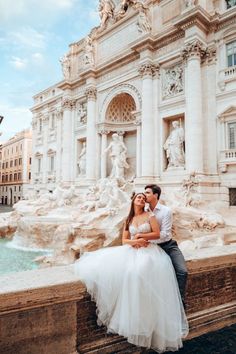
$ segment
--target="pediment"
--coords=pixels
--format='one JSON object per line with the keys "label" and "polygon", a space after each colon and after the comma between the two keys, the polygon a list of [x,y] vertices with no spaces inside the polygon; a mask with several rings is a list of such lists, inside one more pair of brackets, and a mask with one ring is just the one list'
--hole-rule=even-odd
{"label": "pediment", "polygon": [[235,119],[236,117],[236,106],[231,106],[229,107],[218,115],[218,118],[222,121],[227,120],[225,119],[230,119],[231,117]]}

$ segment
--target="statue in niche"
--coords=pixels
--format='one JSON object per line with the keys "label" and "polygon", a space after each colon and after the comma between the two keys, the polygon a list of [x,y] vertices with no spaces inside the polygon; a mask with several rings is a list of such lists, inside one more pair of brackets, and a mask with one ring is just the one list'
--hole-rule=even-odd
{"label": "statue in niche", "polygon": [[171,97],[180,93],[183,92],[184,88],[183,77],[183,70],[182,66],[176,66],[176,67],[166,70],[165,73],[163,83],[163,92],[164,90],[163,96],[166,97]]}
{"label": "statue in niche", "polygon": [[88,35],[85,39],[84,46],[84,58],[83,56],[84,64],[87,65],[94,65],[94,49],[93,42],[92,38]]}
{"label": "statue in niche", "polygon": [[103,28],[106,26],[107,22],[110,18],[113,19],[114,17],[115,4],[114,3],[112,0],[100,0],[98,9],[101,21],[100,27]]}
{"label": "statue in niche", "polygon": [[144,33],[150,32],[151,30],[151,26],[148,17],[147,13],[148,9],[148,8],[143,5],[144,4],[138,2],[136,5],[137,10],[138,8],[139,13],[137,23],[137,25],[139,32]]}
{"label": "statue in niche", "polygon": [[77,165],[78,167],[78,172],[79,176],[85,176],[86,174],[86,142],[83,142],[82,148],[79,156],[78,157]]}
{"label": "statue in niche", "polygon": [[110,176],[111,178],[115,178],[119,179],[123,181],[124,179],[124,170],[128,168],[129,168],[129,166],[126,160],[127,150],[127,149],[121,137],[116,133],[115,132],[112,136],[112,140],[108,147],[106,148],[105,153],[110,152],[109,155],[111,159],[112,165],[112,170]]}
{"label": "statue in niche", "polygon": [[62,68],[63,75],[66,80],[69,79],[70,75],[71,66],[70,61],[69,55],[67,54],[65,54],[60,60],[60,61]]}
{"label": "statue in niche", "polygon": [[78,123],[83,124],[85,124],[87,120],[87,112],[83,104],[79,103],[78,106],[78,114],[77,112],[78,118]]}
{"label": "statue in niche", "polygon": [[164,145],[164,150],[166,151],[166,155],[168,162],[168,168],[173,167],[184,167],[185,163],[184,144],[184,131],[182,127],[180,126],[180,122],[178,121],[173,121],[172,123],[173,129],[167,139]]}

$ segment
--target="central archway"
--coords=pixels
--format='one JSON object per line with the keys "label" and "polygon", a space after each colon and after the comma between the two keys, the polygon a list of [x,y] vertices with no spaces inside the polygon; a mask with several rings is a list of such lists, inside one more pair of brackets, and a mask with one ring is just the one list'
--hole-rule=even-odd
{"label": "central archway", "polygon": [[134,117],[133,113],[136,109],[136,105],[134,100],[132,96],[130,94],[126,93],[121,93],[119,94],[113,98],[109,105],[106,113],[105,120],[106,122],[115,123],[126,123],[133,122],[135,119],[135,115]]}

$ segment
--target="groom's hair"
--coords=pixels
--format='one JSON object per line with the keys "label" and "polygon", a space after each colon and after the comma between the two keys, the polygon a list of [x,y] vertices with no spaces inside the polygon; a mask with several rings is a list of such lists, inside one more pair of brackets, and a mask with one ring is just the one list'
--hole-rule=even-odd
{"label": "groom's hair", "polygon": [[150,184],[145,186],[145,190],[148,189],[148,188],[152,190],[153,194],[157,194],[159,200],[161,193],[161,189],[158,185],[154,184]]}

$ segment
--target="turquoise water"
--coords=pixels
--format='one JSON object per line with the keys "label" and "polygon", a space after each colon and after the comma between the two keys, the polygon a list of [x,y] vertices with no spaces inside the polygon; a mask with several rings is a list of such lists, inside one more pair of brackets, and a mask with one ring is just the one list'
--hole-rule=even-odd
{"label": "turquoise water", "polygon": [[16,248],[11,248],[11,241],[3,239],[0,239],[0,275],[15,272],[34,269],[38,268],[38,264],[33,260],[37,257],[46,254],[46,252],[38,251],[27,250],[23,250]]}

